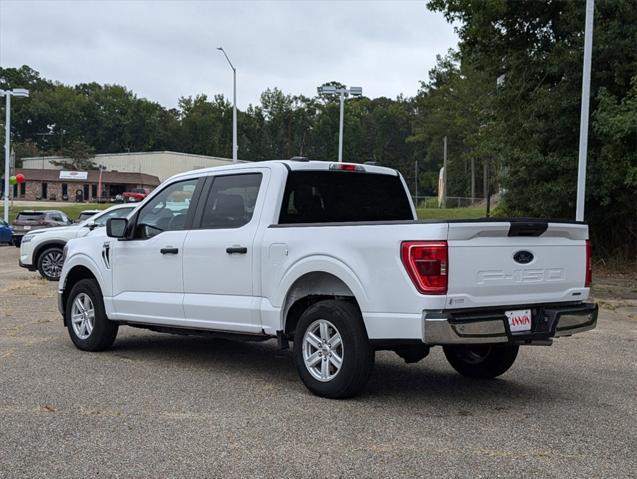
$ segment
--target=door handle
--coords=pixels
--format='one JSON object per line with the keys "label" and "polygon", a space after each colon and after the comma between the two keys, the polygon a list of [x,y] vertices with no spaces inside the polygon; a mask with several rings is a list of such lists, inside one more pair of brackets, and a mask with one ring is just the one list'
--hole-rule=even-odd
{"label": "door handle", "polygon": [[226,252],[229,254],[235,254],[233,253],[242,254],[246,254],[247,252],[247,247],[235,246],[231,247],[226,248]]}
{"label": "door handle", "polygon": [[160,250],[161,254],[165,255],[166,254],[178,254],[178,248],[172,247],[165,247]]}

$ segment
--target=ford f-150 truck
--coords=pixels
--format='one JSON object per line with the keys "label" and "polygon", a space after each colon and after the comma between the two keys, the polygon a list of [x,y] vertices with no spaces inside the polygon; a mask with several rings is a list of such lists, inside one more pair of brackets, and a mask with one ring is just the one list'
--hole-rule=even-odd
{"label": "ford f-150 truck", "polygon": [[418,221],[406,184],[398,171],[380,166],[312,161],[268,161],[197,170],[172,177],[147,197],[128,218],[108,219],[105,235],[97,232],[67,243],[59,291],[59,308],[73,343],[82,350],[95,351],[111,347],[122,325],[173,333],[207,334],[251,340],[277,339],[283,349],[293,342],[293,355],[301,380],[316,395],[333,398],[349,397],[362,391],[372,369],[376,349],[392,350],[410,363],[424,358],[432,347],[441,345],[451,366],[466,377],[491,378],[506,372],[514,363],[520,345],[549,345],[555,337],[568,336],[596,327],[597,306],[587,302],[591,277],[591,260],[586,223],[524,219]]}

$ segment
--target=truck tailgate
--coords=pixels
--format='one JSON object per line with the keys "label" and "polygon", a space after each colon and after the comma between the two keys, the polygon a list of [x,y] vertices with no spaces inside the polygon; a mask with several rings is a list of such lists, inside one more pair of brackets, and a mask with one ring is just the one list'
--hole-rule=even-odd
{"label": "truck tailgate", "polygon": [[449,273],[446,308],[465,308],[515,304],[519,305],[545,303],[582,301],[588,297],[589,290],[586,286],[588,226],[584,224],[556,223],[537,221],[495,221],[450,223],[448,233],[449,261],[448,269]]}

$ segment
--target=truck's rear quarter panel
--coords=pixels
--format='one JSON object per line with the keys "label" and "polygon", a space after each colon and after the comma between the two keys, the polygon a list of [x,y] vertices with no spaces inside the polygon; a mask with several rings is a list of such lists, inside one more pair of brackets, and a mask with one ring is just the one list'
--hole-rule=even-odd
{"label": "truck's rear quarter panel", "polygon": [[445,223],[418,224],[404,222],[400,224],[316,226],[271,226],[264,234],[262,256],[263,260],[262,277],[263,297],[268,298],[274,308],[282,308],[289,285],[310,270],[327,272],[338,276],[354,292],[364,317],[370,338],[420,337],[422,330],[421,318],[423,309],[442,309],[445,303],[445,295],[427,296],[419,294],[410,279],[400,259],[401,241],[423,238],[445,240],[449,226]]}

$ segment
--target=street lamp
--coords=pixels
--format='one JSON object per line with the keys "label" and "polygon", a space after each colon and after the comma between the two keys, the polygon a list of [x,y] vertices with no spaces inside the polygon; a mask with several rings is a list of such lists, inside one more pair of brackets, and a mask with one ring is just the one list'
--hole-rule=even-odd
{"label": "street lamp", "polygon": [[0,96],[6,96],[5,137],[5,160],[4,195],[4,213],[3,215],[5,223],[9,221],[9,186],[10,164],[10,116],[11,98],[12,96],[19,97],[29,97],[29,91],[25,89],[14,89],[10,90],[0,90]]}
{"label": "street lamp", "polygon": [[343,135],[344,121],[344,104],[346,97],[350,96],[355,97],[362,95],[362,87],[338,88],[332,85],[325,85],[317,88],[318,94],[339,94],[340,104],[339,136],[338,158],[338,162],[342,162]]}
{"label": "street lamp", "polygon": [[232,153],[233,157],[233,162],[237,162],[238,156],[237,129],[237,122],[236,89],[236,69],[233,65],[223,47],[218,47],[217,50],[220,50],[224,55],[230,66],[233,71],[233,149]]}

